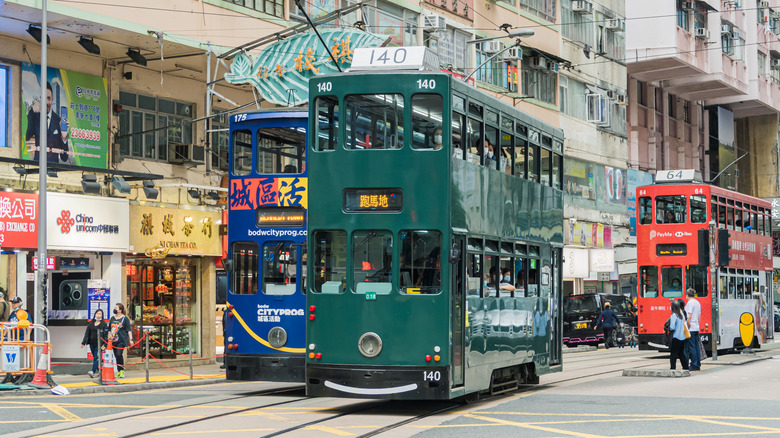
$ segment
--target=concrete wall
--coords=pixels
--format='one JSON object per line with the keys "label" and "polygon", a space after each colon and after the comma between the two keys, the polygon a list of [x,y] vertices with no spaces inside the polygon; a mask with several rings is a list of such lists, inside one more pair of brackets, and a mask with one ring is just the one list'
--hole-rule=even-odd
{"label": "concrete wall", "polygon": [[738,180],[738,191],[757,197],[776,197],[778,192],[778,114],[767,115],[736,119],[736,144],[739,145],[738,157],[748,151],[749,155],[740,161],[736,165],[740,171],[740,176]]}

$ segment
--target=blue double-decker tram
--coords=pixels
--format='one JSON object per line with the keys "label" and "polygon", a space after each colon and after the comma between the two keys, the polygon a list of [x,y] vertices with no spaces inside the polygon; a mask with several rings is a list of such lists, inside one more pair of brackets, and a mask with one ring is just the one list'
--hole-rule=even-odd
{"label": "blue double-decker tram", "polygon": [[232,115],[230,121],[230,145],[228,231],[229,250],[228,261],[229,280],[225,348],[226,375],[229,380],[259,380],[297,382],[304,380],[305,326],[306,250],[307,194],[308,190],[306,162],[308,113],[306,108],[266,110]]}

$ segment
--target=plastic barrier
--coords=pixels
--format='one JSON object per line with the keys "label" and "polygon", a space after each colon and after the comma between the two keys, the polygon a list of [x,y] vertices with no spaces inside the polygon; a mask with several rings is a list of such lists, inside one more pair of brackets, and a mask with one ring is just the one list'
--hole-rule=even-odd
{"label": "plastic barrier", "polygon": [[46,326],[38,324],[30,324],[27,320],[16,322],[6,322],[0,323],[0,374],[6,374],[3,383],[23,384],[32,381],[37,372],[39,382],[45,371],[47,384],[53,384],[51,366],[51,352],[50,333]]}

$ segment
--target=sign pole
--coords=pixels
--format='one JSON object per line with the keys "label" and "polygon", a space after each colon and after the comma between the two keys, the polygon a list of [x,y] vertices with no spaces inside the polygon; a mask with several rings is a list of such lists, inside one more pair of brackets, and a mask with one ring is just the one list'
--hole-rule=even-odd
{"label": "sign pole", "polygon": [[719,279],[718,273],[718,267],[716,259],[717,229],[715,221],[711,220],[709,223],[710,239],[710,280],[711,314],[712,326],[710,343],[712,351],[712,360],[717,361],[718,330],[719,308],[718,302],[719,298],[719,288],[717,283]]}
{"label": "sign pole", "polygon": [[47,264],[46,249],[47,245],[46,224],[47,213],[46,206],[47,184],[47,160],[48,156],[47,135],[48,130],[47,85],[47,43],[48,39],[47,30],[47,0],[42,0],[41,47],[41,69],[40,76],[41,94],[39,118],[38,152],[39,166],[38,247],[38,266],[37,273],[38,285],[40,292],[34,295],[34,307],[42,316],[41,321],[44,326],[48,326],[47,291]]}

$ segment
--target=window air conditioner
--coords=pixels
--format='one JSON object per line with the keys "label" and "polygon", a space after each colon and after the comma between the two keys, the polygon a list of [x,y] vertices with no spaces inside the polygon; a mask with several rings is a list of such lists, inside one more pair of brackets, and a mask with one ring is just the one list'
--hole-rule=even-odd
{"label": "window air conditioner", "polygon": [[540,69],[548,69],[547,65],[548,63],[546,58],[539,56],[529,57],[529,64],[531,68]]}
{"label": "window air conditioner", "polygon": [[710,35],[709,29],[701,27],[695,29],[695,36],[696,38],[705,39],[709,39]]}
{"label": "window air conditioner", "polygon": [[482,51],[486,52],[487,53],[495,53],[501,51],[503,48],[503,43],[500,41],[493,40],[495,41],[487,41],[482,43]]}
{"label": "window air conditioner", "polygon": [[445,18],[441,16],[437,15],[424,15],[423,18],[423,29],[428,30],[441,31],[446,30],[446,25]]}
{"label": "window air conditioner", "polygon": [[168,154],[168,162],[173,163],[204,162],[205,154],[204,148],[201,146],[196,146],[191,144],[173,143],[169,143],[168,146],[169,149]]}
{"label": "window air conditioner", "polygon": [[583,14],[593,13],[593,7],[592,3],[586,0],[574,0],[572,3],[572,11]]}
{"label": "window air conditioner", "polygon": [[625,23],[623,19],[607,19],[605,28],[615,31],[625,31]]}
{"label": "window air conditioner", "polygon": [[555,62],[548,62],[548,70],[553,71],[551,72],[558,73],[559,71],[559,63]]}
{"label": "window air conditioner", "polygon": [[691,11],[695,10],[696,5],[695,1],[690,1],[692,2],[683,2],[682,5],[682,10]]}
{"label": "window air conditioner", "polygon": [[759,1],[758,4],[758,8],[764,9],[768,9],[770,6],[770,2],[768,1]]}
{"label": "window air conditioner", "polygon": [[780,70],[780,59],[771,59],[770,64],[770,68],[773,70]]}
{"label": "window air conditioner", "polygon": [[721,34],[725,34],[731,32],[731,27],[728,25],[721,25]]}
{"label": "window air conditioner", "polygon": [[505,51],[503,55],[504,60],[509,60],[507,61],[516,60],[522,60],[523,56],[522,55],[522,49],[518,47],[512,47]]}
{"label": "window air conditioner", "polygon": [[612,90],[607,90],[606,93],[607,97],[611,99],[613,99],[615,95],[615,92]]}
{"label": "window air conditioner", "polygon": [[628,99],[626,94],[617,94],[616,99],[619,105],[627,105],[628,103]]}

